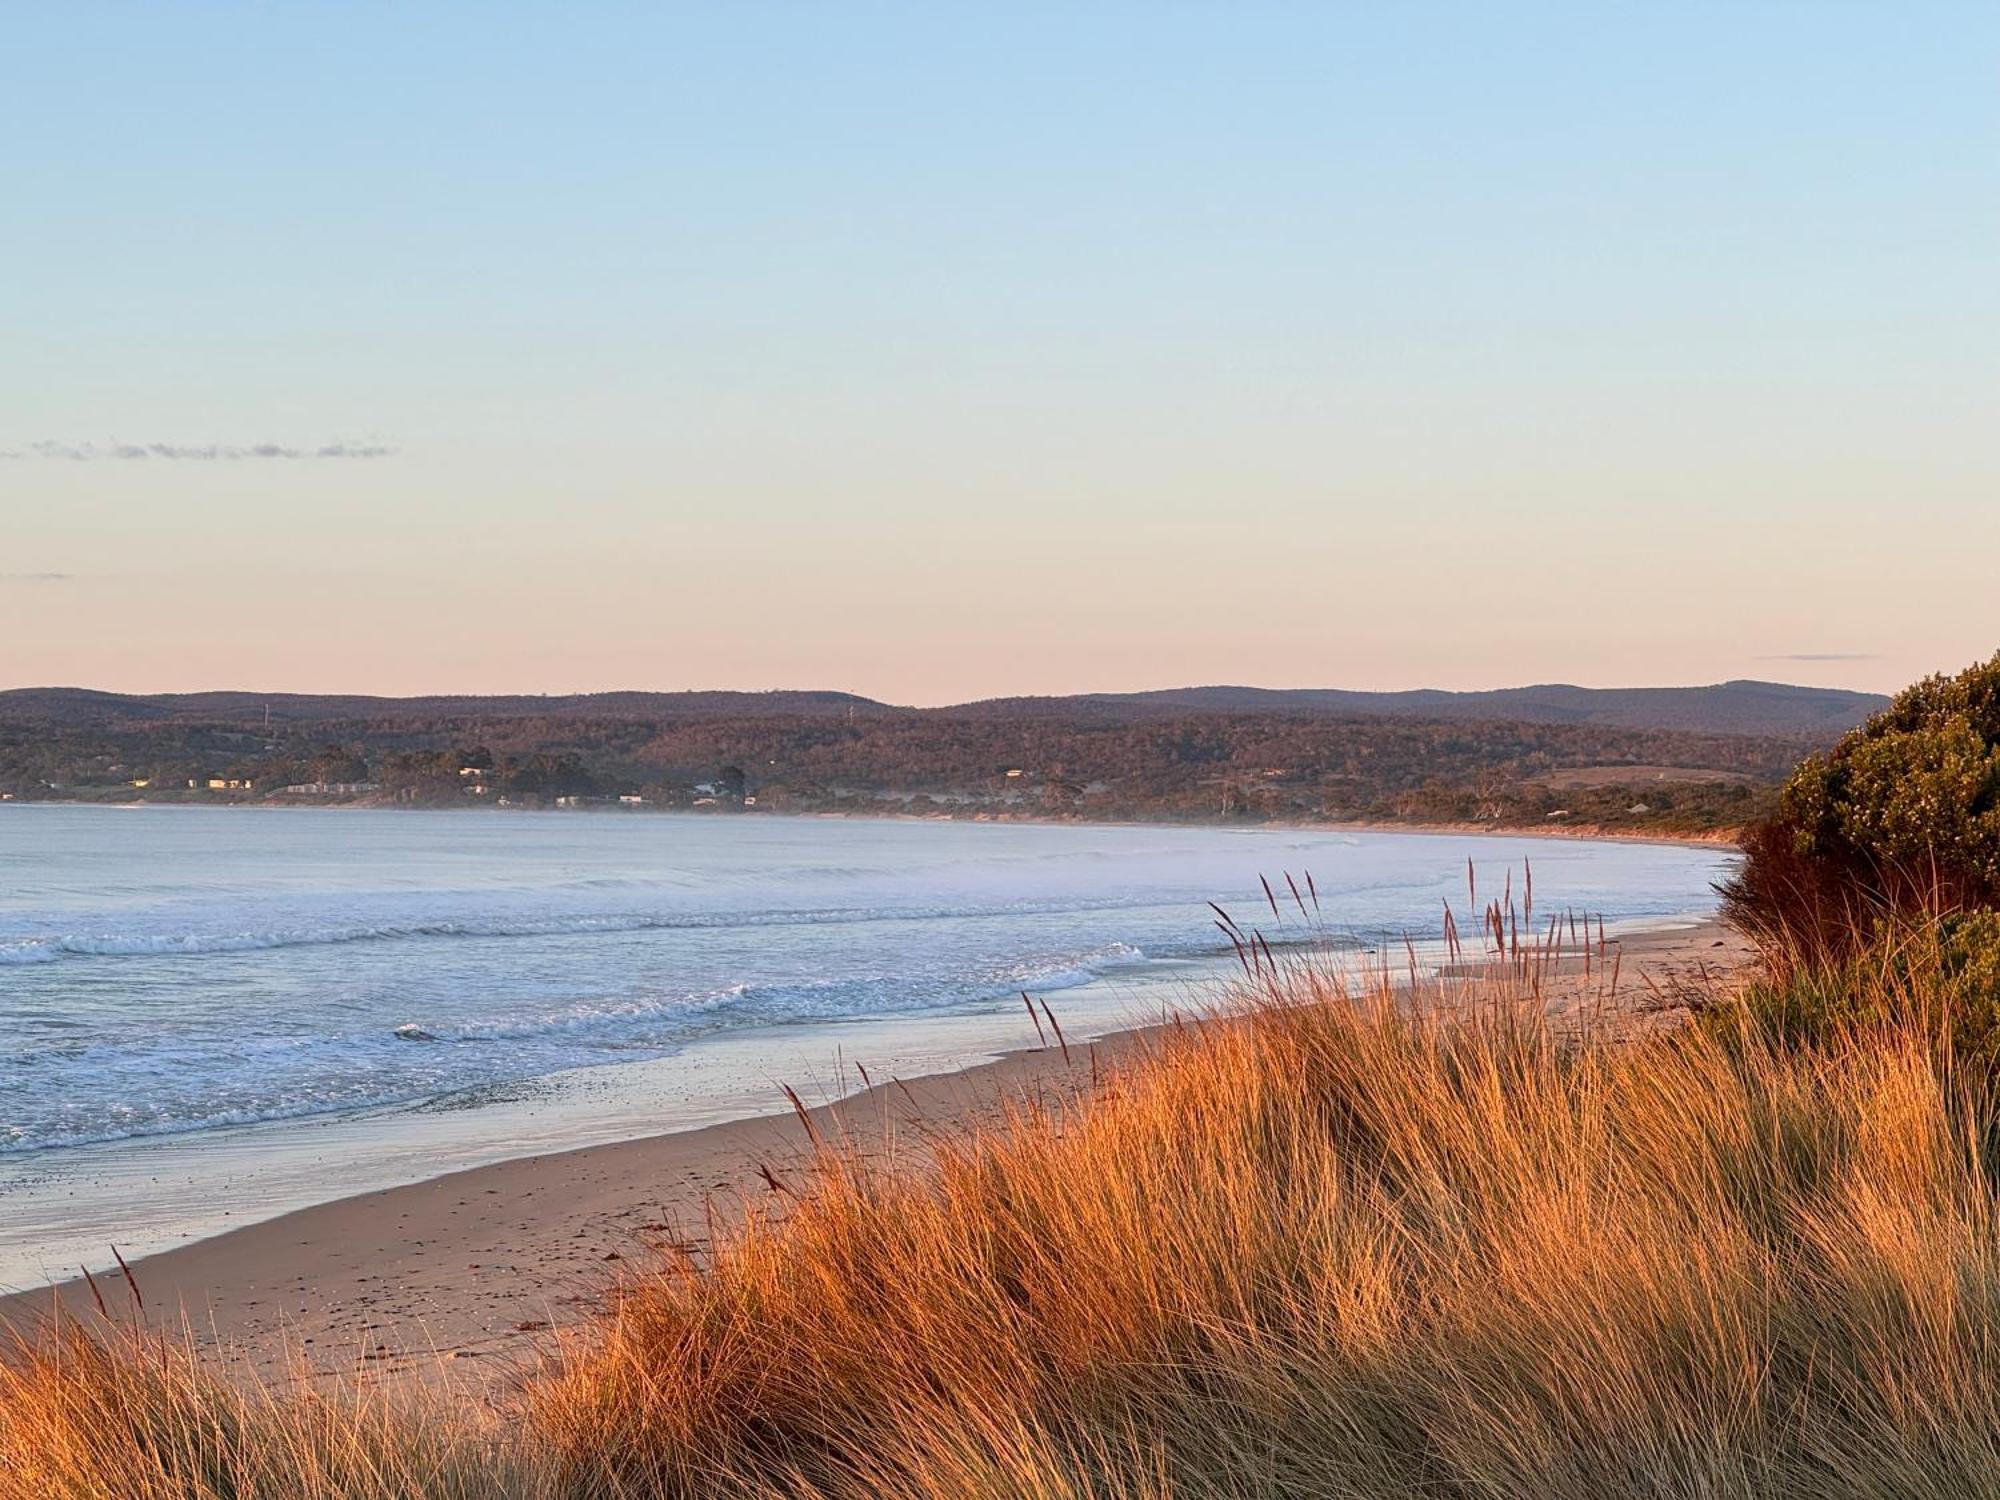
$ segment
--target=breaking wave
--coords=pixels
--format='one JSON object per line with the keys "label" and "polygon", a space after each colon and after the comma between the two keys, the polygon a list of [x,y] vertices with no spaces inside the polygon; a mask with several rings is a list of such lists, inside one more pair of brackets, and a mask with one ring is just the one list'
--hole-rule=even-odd
{"label": "breaking wave", "polygon": [[511,919],[468,919],[320,928],[294,928],[255,932],[198,932],[142,934],[48,934],[0,940],[0,965],[40,964],[72,959],[195,957],[291,948],[433,939],[503,939],[643,932],[657,930],[713,930],[730,928],[840,925],[876,922],[917,922],[1089,910],[1115,910],[1138,902],[1071,902],[952,908],[930,907],[834,908],[702,914],[618,913]]}

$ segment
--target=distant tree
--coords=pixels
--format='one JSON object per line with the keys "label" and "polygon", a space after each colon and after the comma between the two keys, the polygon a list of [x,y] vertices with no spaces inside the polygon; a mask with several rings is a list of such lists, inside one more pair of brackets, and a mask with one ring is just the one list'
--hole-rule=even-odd
{"label": "distant tree", "polygon": [[366,781],[368,777],[368,763],[357,749],[336,745],[326,745],[318,751],[311,764],[311,776],[313,780],[324,783],[349,783]]}
{"label": "distant tree", "polygon": [[599,790],[598,781],[575,752],[535,754],[507,762],[501,777],[503,787],[508,793],[528,797],[589,796]]}
{"label": "distant tree", "polygon": [[379,778],[388,791],[401,801],[425,804],[442,804],[456,801],[461,796],[455,756],[446,751],[394,751],[383,757]]}

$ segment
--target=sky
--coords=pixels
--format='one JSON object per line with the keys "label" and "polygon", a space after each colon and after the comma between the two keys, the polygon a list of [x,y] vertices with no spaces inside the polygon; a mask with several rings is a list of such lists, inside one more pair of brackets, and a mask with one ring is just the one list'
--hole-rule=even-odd
{"label": "sky", "polygon": [[1696,683],[1750,677],[1885,690],[2000,648],[2000,7],[1927,4],[584,4],[0,2],[0,686],[386,692],[817,687],[910,703],[1219,682],[1367,688]]}

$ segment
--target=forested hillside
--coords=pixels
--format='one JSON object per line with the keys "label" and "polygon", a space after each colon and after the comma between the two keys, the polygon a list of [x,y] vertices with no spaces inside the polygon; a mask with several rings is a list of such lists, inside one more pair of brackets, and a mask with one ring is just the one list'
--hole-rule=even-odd
{"label": "forested hillside", "polygon": [[0,795],[8,799],[331,802],[432,806],[614,806],[1173,820],[1371,820],[1535,826],[1562,824],[1683,831],[1733,827],[1758,812],[1809,738],[1602,725],[1303,711],[1191,711],[1156,702],[1043,699],[929,710],[898,709],[839,694],[608,694],[577,698],[371,699],[210,694],[152,699],[40,689],[0,695]]}

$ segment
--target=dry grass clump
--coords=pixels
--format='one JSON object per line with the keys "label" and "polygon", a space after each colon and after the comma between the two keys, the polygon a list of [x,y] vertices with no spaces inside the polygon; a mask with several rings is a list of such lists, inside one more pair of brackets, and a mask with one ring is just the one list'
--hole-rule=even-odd
{"label": "dry grass clump", "polygon": [[1873,1030],[1864,1044],[1786,1051],[1755,1031],[1687,1030],[1641,1042],[1561,1035],[1487,984],[1436,985],[1412,1008],[1383,990],[1354,1003],[1327,973],[1296,965],[1266,979],[1243,1014],[1173,1031],[1096,1094],[1019,1110],[1003,1131],[941,1149],[933,1174],[885,1176],[829,1150],[816,1186],[783,1220],[756,1220],[712,1259],[629,1287],[594,1343],[572,1352],[535,1393],[534,1416],[577,1495],[1048,1496],[1958,1496],[2000,1488],[2000,1250],[1986,1147],[1992,1088],[1943,1064],[1929,1036]]}
{"label": "dry grass clump", "polygon": [[591,1338],[559,1352],[506,1434],[406,1415],[364,1392],[244,1397],[150,1348],[59,1339],[0,1375],[0,1497],[243,1497],[850,1497],[1165,1500],[1169,1497],[1434,1497],[1438,1500],[1755,1496],[1952,1497],[2000,1491],[2000,1255],[1993,1072],[1958,1060],[1949,1035],[1884,1005],[1802,1042],[1752,1012],[1643,1037],[1603,1019],[1558,1030],[1543,1019],[1545,964],[1524,964],[1517,944],[1497,977],[1426,981],[1413,996],[1379,980],[1357,999],[1331,969],[1250,952],[1254,973],[1227,1014],[1169,1029],[1101,1078],[1079,1051],[1071,1086],[1020,1102],[1003,1126],[969,1139],[940,1131],[926,1167],[872,1168],[829,1141],[812,1181],[785,1182],[786,1206],[721,1237],[709,1257],[660,1267],[624,1288]]}
{"label": "dry grass clump", "polygon": [[204,1372],[186,1346],[134,1330],[89,1335],[73,1323],[0,1350],[0,1500],[555,1500],[528,1448],[504,1447],[468,1407],[442,1412],[398,1404],[358,1383],[324,1394],[304,1384],[282,1392],[240,1389]]}

